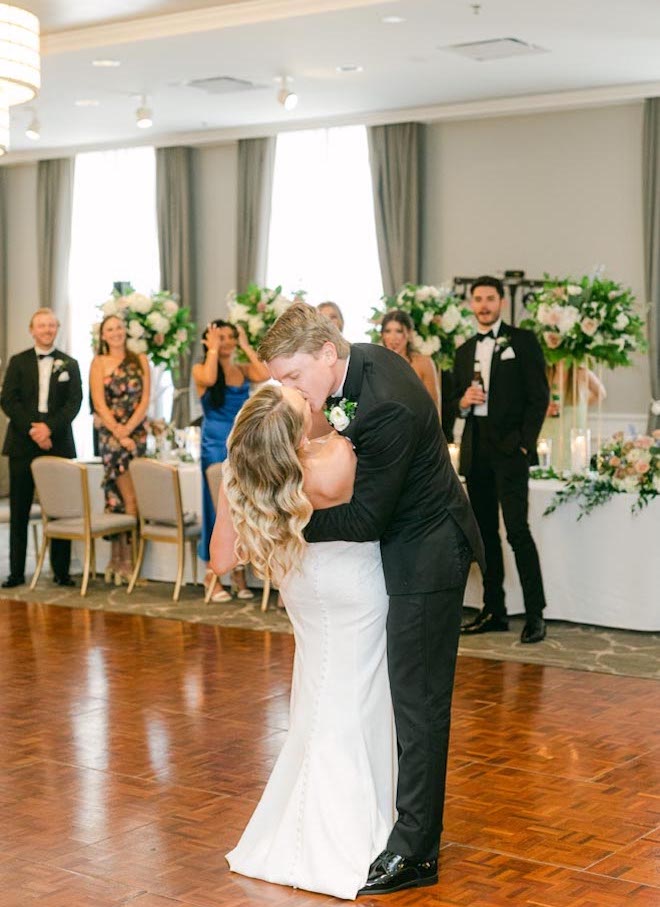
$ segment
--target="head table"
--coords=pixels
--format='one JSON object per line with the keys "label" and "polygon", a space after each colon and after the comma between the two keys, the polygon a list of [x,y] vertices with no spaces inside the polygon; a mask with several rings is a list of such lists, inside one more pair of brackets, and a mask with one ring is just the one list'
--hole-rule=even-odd
{"label": "head table", "polygon": [[[529,520],[540,556],[547,603],[545,618],[644,631],[660,631],[660,608],[658,554],[660,535],[660,501],[653,501],[641,513],[631,514],[634,496],[621,493],[580,520],[575,503],[564,504],[547,517],[542,514],[562,484],[559,480],[530,480]],[[173,582],[176,566],[168,545],[148,545],[142,572],[144,578]],[[184,511],[201,514],[201,475],[199,464],[179,463],[179,470]],[[507,543],[503,541],[507,611],[513,615],[525,612],[513,555]],[[103,510],[102,468],[99,462],[87,462],[92,510]],[[479,572],[473,564],[464,603],[481,607],[482,587]],[[109,544],[100,542],[97,549],[98,569],[102,570],[109,555]],[[191,562],[187,551],[185,582],[192,582]],[[204,565],[198,563],[198,578]],[[500,536],[505,539],[504,525]]]}
{"label": "head table", "polygon": [[[563,482],[556,480],[530,480],[529,521],[540,557],[547,605],[544,617],[608,627],[649,631],[660,631],[660,572],[658,552],[660,547],[660,499],[653,500],[642,512],[631,514],[635,496],[623,493],[615,494],[612,499],[578,521],[578,508],[574,502],[563,504],[546,517],[542,514]],[[506,603],[509,614],[524,613],[523,601],[512,551],[507,543],[503,541]],[[473,568],[466,592],[466,604],[480,606],[482,599],[481,575]],[[501,539],[506,539],[505,529],[501,524]]]}

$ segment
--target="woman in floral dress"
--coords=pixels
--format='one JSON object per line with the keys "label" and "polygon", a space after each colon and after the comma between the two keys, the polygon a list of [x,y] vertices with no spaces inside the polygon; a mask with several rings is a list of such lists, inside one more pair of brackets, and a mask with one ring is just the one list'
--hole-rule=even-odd
{"label": "woman in floral dress", "polygon": [[[99,347],[90,367],[90,386],[95,415],[99,423],[99,449],[104,469],[105,512],[137,514],[135,494],[128,469],[131,458],[144,454],[146,447],[146,428],[144,422],[149,402],[150,386],[149,364],[145,354],[137,354],[127,349],[125,323],[119,315],[109,315],[102,320],[99,335]],[[113,540],[111,558],[106,568],[105,579],[118,585],[129,580],[132,570],[132,553],[128,535]]]}

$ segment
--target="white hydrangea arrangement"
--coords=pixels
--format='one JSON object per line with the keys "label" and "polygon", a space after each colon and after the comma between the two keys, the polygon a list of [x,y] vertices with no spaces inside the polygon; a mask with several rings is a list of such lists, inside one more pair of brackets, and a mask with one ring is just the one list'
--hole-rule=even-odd
{"label": "white hydrangea arrangement", "polygon": [[[180,306],[177,296],[166,291],[159,291],[149,296],[138,293],[131,286],[123,295],[117,291],[104,303],[99,306],[103,317],[118,315],[125,321],[127,333],[126,348],[135,354],[146,353],[153,365],[162,365],[170,371],[177,371],[180,356],[189,350],[194,338],[195,325],[190,321],[188,309]],[[98,346],[100,322],[93,326],[93,341],[96,350]]]}
{"label": "white hydrangea arrangement", "polygon": [[414,326],[413,346],[416,351],[432,358],[439,369],[448,370],[452,368],[456,349],[475,332],[474,324],[469,310],[450,288],[409,284],[404,285],[396,296],[383,296],[383,307],[374,307],[371,322],[375,326],[370,332],[371,342],[380,342],[382,321],[389,310],[397,309],[406,312],[412,319]]}

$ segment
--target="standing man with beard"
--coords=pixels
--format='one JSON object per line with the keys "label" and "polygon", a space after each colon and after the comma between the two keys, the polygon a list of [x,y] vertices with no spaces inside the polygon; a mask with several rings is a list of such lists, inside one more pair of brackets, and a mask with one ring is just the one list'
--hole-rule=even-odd
{"label": "standing man with beard", "polygon": [[499,525],[499,506],[502,510],[508,540],[513,550],[523,593],[526,621],[520,638],[523,643],[539,643],[547,633],[542,615],[545,601],[539,557],[528,523],[528,495],[529,465],[537,463],[536,443],[548,407],[549,391],[542,351],[533,333],[507,324],[502,319],[504,288],[497,278],[486,276],[476,279],[471,288],[471,304],[478,326],[478,333],[457,350],[454,369],[455,404],[466,421],[460,451],[460,473],[465,476],[470,499],[484,542],[486,562],[482,611],[460,631],[468,635],[509,630],[503,589],[504,571]]}
{"label": "standing man with beard", "polygon": [[[34,341],[34,346],[12,357],[8,365],[0,398],[0,405],[10,420],[2,453],[9,457],[10,493],[10,575],[2,584],[2,588],[12,588],[24,584],[29,515],[34,495],[34,484],[31,469],[32,460],[39,456],[50,455],[72,458],[76,455],[71,425],[81,406],[82,392],[78,362],[54,347],[60,323],[50,308],[40,308],[31,317],[29,329]],[[74,586],[69,575],[70,555],[70,541],[54,539],[51,543],[51,561],[55,583],[64,586]]]}

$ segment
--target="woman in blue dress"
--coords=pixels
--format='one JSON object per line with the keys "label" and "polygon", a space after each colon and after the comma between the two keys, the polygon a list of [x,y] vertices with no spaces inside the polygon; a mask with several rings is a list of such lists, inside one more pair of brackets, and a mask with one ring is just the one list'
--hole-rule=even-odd
{"label": "woman in blue dress", "polygon": [[[260,361],[252,348],[242,327],[233,325],[217,318],[205,328],[202,337],[204,360],[193,366],[192,374],[204,413],[201,440],[202,491],[202,534],[198,549],[199,556],[207,565],[204,583],[207,589],[214,576],[209,567],[209,544],[214,525],[216,502],[212,500],[206,477],[206,470],[211,464],[224,461],[227,456],[226,442],[237,414],[249,396],[249,382],[262,382],[270,377],[267,367]],[[246,585],[244,570],[232,573],[232,585],[236,585],[238,598],[246,599],[255,597]],[[215,602],[229,601],[232,595],[219,585],[211,599]],[[236,364],[234,355],[239,346],[248,360],[246,364]]]}

